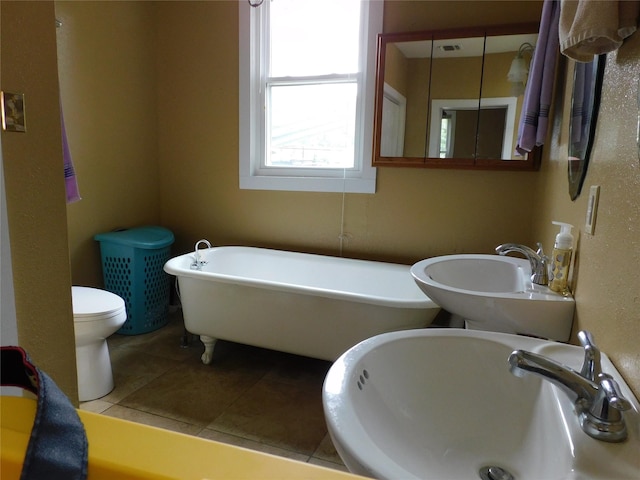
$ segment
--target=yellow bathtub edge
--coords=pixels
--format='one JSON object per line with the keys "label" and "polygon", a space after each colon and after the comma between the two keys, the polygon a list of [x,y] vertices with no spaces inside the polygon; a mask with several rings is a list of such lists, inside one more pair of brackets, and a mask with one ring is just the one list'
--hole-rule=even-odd
{"label": "yellow bathtub edge", "polygon": [[[122,478],[133,479],[195,479],[199,480],[262,479],[302,479],[343,480],[361,478],[351,474],[246,449],[210,440],[199,438],[85,411],[77,410],[85,426],[89,442],[89,480]],[[6,480],[19,478],[36,409],[36,401],[27,398],[3,396],[0,400],[0,470],[2,478]]]}

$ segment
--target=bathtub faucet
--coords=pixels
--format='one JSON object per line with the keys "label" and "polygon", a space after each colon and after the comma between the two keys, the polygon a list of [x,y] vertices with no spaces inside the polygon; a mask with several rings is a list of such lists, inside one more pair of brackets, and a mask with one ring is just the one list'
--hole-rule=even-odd
{"label": "bathtub faucet", "polygon": [[538,250],[536,251],[527,246],[513,243],[508,243],[497,246],[495,250],[499,255],[505,255],[510,252],[518,252],[525,256],[530,263],[531,269],[531,281],[536,284],[547,286],[548,284],[548,257],[544,254],[541,242],[537,244]]}
{"label": "bathtub faucet", "polygon": [[207,248],[211,248],[211,245],[209,241],[205,239],[202,239],[195,243],[194,256],[194,262],[189,266],[193,270],[201,270],[203,266],[209,262],[201,258],[199,248],[200,244],[206,244]]}
{"label": "bathtub faucet", "polygon": [[584,361],[581,371],[577,372],[570,368],[540,355],[522,350],[516,350],[509,357],[510,370],[514,375],[521,377],[529,373],[537,375],[559,387],[573,402],[583,431],[593,438],[609,442],[623,442],[627,437],[627,431],[622,412],[631,408],[630,402],[622,396],[617,382],[608,374],[601,372],[600,352],[593,342],[591,334],[586,331],[579,331],[578,337],[584,349]]}

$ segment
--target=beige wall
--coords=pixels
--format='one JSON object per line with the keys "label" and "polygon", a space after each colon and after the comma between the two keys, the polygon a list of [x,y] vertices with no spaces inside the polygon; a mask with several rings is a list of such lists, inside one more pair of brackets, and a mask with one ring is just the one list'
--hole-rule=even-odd
{"label": "beige wall", "polygon": [[2,132],[2,147],[6,200],[12,257],[18,337],[19,344],[26,349],[35,363],[49,374],[73,401],[78,402],[75,359],[75,345],[72,313],[63,167],[61,143],[53,2],[14,2],[2,1],[0,5],[1,26],[0,31],[1,59],[0,88],[9,93],[24,93],[27,133]]}
{"label": "beige wall", "polygon": [[385,66],[384,83],[389,85],[404,96],[407,96],[408,68],[409,61],[397,47],[395,44],[391,43],[386,45],[385,60]]}
{"label": "beige wall", "polygon": [[[284,192],[240,191],[238,187],[238,106],[237,1],[205,2],[56,2],[56,13],[64,25],[58,32],[61,88],[68,133],[83,200],[68,207],[70,247],[74,283],[101,285],[98,249],[91,237],[98,232],[139,223],[162,223],[177,234],[176,252],[190,249],[197,239],[206,236],[216,243],[243,243],[338,254],[343,195]],[[349,239],[343,254],[350,256],[376,258],[410,262],[423,257],[453,251],[489,251],[504,238],[526,242],[530,237],[530,227],[521,212],[535,184],[535,173],[508,173],[380,170],[377,195],[345,195],[345,229]],[[476,8],[475,22],[488,19],[491,10],[484,2]],[[487,229],[482,218],[492,218],[502,211],[505,219]],[[465,192],[443,202],[443,192]],[[148,97],[157,81],[157,105]],[[156,77],[149,62],[157,51]],[[499,205],[498,198],[512,198],[508,205]],[[531,8],[522,17],[531,20]],[[406,2],[392,2],[395,9]],[[435,212],[431,205],[445,206]]]}
{"label": "beige wall", "polygon": [[[555,219],[575,225],[574,234],[578,244],[573,282],[577,311],[574,323],[574,334],[580,329],[588,329],[593,333],[600,348],[608,354],[634,390],[636,396],[640,395],[640,276],[638,272],[640,265],[640,163],[636,141],[638,80],[640,76],[640,35],[635,34],[618,51],[608,55],[600,110],[592,158],[581,196],[575,201],[570,200],[567,181],[568,119],[571,91],[568,85],[564,92],[564,106],[553,135],[554,141],[546,151],[544,162],[538,180],[533,221],[535,236],[551,248],[557,228],[549,223]],[[601,189],[596,228],[593,236],[583,233],[590,185],[599,185]],[[573,68],[573,62],[568,62],[567,75],[569,86]]]}
{"label": "beige wall", "polygon": [[[73,282],[78,285],[102,286],[99,246],[92,238],[95,234],[119,228],[158,223],[160,219],[160,186],[159,182],[156,98],[155,27],[153,2],[55,2],[56,16],[63,26],[57,29],[58,59],[61,97],[69,141],[82,200],[68,206],[69,245]],[[177,97],[168,101],[179,101]]]}
{"label": "beige wall", "polygon": [[432,63],[431,80],[431,99],[448,99],[452,98],[461,99],[478,99],[481,93],[483,57],[478,56],[476,57],[446,58],[434,58]]}
{"label": "beige wall", "polygon": [[430,87],[429,78],[432,63],[430,58],[406,59],[407,69],[406,96],[405,130],[404,157],[411,157],[424,158],[428,148],[428,120],[429,108],[428,110]]}
{"label": "beige wall", "polygon": [[[162,221],[176,231],[178,251],[190,249],[199,238],[206,237],[218,244],[248,244],[338,254],[343,194],[250,191],[238,189],[238,99],[237,2],[157,2],[158,53],[158,106],[162,203]],[[530,243],[531,237],[530,217],[532,206],[528,200],[532,196],[537,176],[532,172],[500,173],[427,170],[378,169],[378,185],[376,195],[346,194],[345,199],[345,231],[349,238],[343,253],[347,256],[392,260],[409,263],[425,257],[445,253],[479,251],[488,252],[505,240]],[[465,10],[475,10],[475,22],[488,19],[486,1],[471,7],[465,1]],[[180,93],[180,102],[167,102],[176,92]],[[407,2],[418,5],[432,2]]]}
{"label": "beige wall", "polygon": [[500,25],[533,22],[539,21],[542,7],[542,0],[482,0],[470,2],[469,0],[387,0],[385,3],[383,28],[384,32],[405,32],[451,28],[460,28],[487,25]]}
{"label": "beige wall", "polygon": [[[238,106],[237,2],[204,2],[110,3],[119,22],[137,22],[137,27],[125,32],[108,16],[98,15],[103,3],[71,2],[56,5],[65,24],[76,29],[61,56],[61,90],[68,117],[68,128],[84,201],[69,207],[69,240],[75,282],[98,282],[100,266],[95,247],[88,247],[95,232],[129,223],[160,222],[177,233],[176,251],[190,250],[197,239],[206,237],[218,244],[252,244],[337,254],[343,195],[238,190]],[[490,252],[499,242],[512,241],[531,244],[540,239],[550,249],[553,239],[552,218],[583,226],[587,197],[570,202],[566,182],[566,149],[567,115],[563,114],[545,151],[542,171],[524,173],[456,171],[394,168],[378,169],[378,192],[374,195],[345,195],[345,230],[350,236],[344,255],[410,262],[433,255],[471,251]],[[9,210],[20,330],[47,305],[47,320],[55,334],[28,331],[29,341],[53,346],[71,342],[67,274],[65,267],[67,233],[61,224],[65,219],[62,184],[42,181],[60,160],[55,99],[52,11],[50,4],[2,2],[2,87],[11,75],[26,77],[10,87],[34,89],[33,134],[43,129],[48,141],[10,145],[23,140],[3,134]],[[577,328],[589,328],[629,381],[636,394],[640,395],[638,296],[638,223],[640,194],[635,139],[637,77],[640,73],[640,36],[636,35],[609,59],[594,158],[586,183],[603,187],[595,237],[580,236],[579,273],[576,277]],[[386,3],[385,32],[531,20],[540,16],[540,2],[407,2],[395,1]],[[92,42],[94,33],[121,55],[67,55]],[[136,117],[122,129],[112,119],[91,130],[86,115],[94,122],[106,119]],[[139,111],[157,108],[157,130],[153,132],[151,117]],[[154,88],[152,69],[156,68],[156,104],[145,95]],[[127,92],[126,98],[108,96],[114,85]],[[72,83],[78,70],[92,87]],[[34,252],[48,261],[35,268]],[[41,293],[35,306],[31,304],[33,288]],[[4,55],[11,48],[15,53],[10,62]],[[147,63],[154,49],[156,66]],[[129,138],[128,128],[143,145]],[[137,52],[132,60],[123,49]],[[111,165],[120,175],[108,175]],[[143,171],[151,177],[147,181],[138,174]],[[107,79],[114,70],[119,80]],[[44,63],[32,61],[44,55]],[[157,154],[157,166],[149,159]],[[53,365],[61,359],[46,359]]]}

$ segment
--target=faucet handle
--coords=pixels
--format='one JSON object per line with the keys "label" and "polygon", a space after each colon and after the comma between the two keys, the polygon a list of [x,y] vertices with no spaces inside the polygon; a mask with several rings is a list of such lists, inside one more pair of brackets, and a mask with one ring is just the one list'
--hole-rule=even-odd
{"label": "faucet handle", "polygon": [[631,403],[622,396],[618,384],[609,374],[601,373],[597,378],[598,387],[596,395],[592,403],[586,403],[581,405],[582,409],[579,413],[579,417],[581,426],[586,433],[595,438],[611,442],[621,442],[625,440],[628,435],[622,412],[632,408]]}
{"label": "faucet handle", "polygon": [[609,374],[601,373],[599,377],[599,383],[601,391],[608,401],[609,405],[619,411],[625,411],[631,409],[631,403],[622,395],[618,384]]}
{"label": "faucet handle", "polygon": [[595,344],[591,333],[585,330],[578,332],[578,338],[581,344],[584,348],[584,361],[580,373],[583,377],[595,382],[597,381],[602,372],[601,368],[600,351]]}

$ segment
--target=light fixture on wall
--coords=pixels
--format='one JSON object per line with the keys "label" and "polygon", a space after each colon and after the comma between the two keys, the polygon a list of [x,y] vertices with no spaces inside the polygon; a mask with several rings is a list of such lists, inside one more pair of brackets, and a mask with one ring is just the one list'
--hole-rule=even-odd
{"label": "light fixture on wall", "polygon": [[511,89],[512,96],[519,96],[523,94],[525,89],[525,86],[529,71],[528,66],[523,57],[524,53],[529,53],[532,55],[534,51],[534,46],[529,43],[523,43],[519,48],[517,55],[513,60],[507,75],[508,81],[512,84]]}

